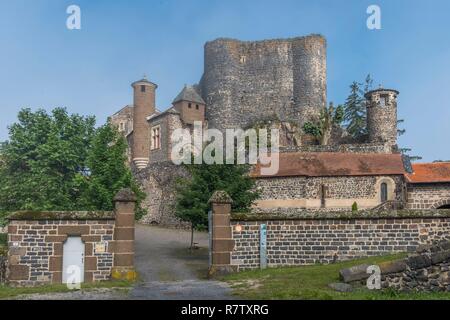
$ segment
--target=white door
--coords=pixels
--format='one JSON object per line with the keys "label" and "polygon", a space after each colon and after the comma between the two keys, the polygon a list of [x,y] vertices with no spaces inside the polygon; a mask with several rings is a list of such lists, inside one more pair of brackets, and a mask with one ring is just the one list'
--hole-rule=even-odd
{"label": "white door", "polygon": [[85,246],[80,237],[68,237],[67,241],[64,243],[63,252],[63,275],[62,279],[64,284],[71,283],[69,284],[84,283],[84,256]]}

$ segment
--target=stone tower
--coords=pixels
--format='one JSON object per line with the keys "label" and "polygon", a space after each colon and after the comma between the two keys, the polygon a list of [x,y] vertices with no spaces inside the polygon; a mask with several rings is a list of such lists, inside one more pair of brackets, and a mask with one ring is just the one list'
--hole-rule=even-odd
{"label": "stone tower", "polygon": [[385,89],[381,88],[368,92],[365,96],[367,100],[367,124],[369,143],[383,143],[390,147],[395,147],[397,144],[397,97],[399,93],[398,91],[390,89]]}
{"label": "stone tower", "polygon": [[199,121],[203,122],[205,119],[205,114],[206,104],[199,94],[197,92],[193,86],[185,86],[172,103],[176,110],[181,113],[181,118],[185,124],[193,125],[195,121]]}
{"label": "stone tower", "polygon": [[210,127],[222,130],[228,128],[245,128],[257,121],[275,119],[283,121],[292,121],[301,125],[306,121],[318,115],[321,108],[326,107],[326,40],[321,35],[312,35],[304,37],[249,42],[223,38],[205,43],[204,73],[200,84],[201,94],[207,105],[206,114]]}
{"label": "stone tower", "polygon": [[149,142],[150,141],[149,134],[149,129],[147,121],[147,117],[151,115],[155,112],[155,93],[157,85],[149,81],[144,76],[144,79],[131,83],[134,90],[133,126],[132,160],[137,169],[141,169],[146,167],[149,161],[149,151],[150,147]]}

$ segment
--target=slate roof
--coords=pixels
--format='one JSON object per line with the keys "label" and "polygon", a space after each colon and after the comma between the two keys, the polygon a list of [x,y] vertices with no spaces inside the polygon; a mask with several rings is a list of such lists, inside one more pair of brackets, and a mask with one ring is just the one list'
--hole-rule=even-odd
{"label": "slate roof", "polygon": [[406,175],[408,181],[412,183],[435,183],[450,182],[450,162],[437,162],[435,163],[420,163],[412,164],[413,171],[414,172]]}
{"label": "slate roof", "polygon": [[[402,175],[406,174],[401,154],[361,154],[353,153],[323,152],[305,153],[279,153],[279,170],[275,177],[303,176],[312,177],[343,176],[363,176],[396,175]],[[260,172],[260,164],[257,164],[251,174],[254,177],[272,177],[270,176],[262,176]]]}
{"label": "slate roof", "polygon": [[180,101],[186,101],[203,104],[206,104],[202,98],[197,92],[195,88],[192,86],[185,86],[183,89],[174,100],[173,103],[174,104]]}

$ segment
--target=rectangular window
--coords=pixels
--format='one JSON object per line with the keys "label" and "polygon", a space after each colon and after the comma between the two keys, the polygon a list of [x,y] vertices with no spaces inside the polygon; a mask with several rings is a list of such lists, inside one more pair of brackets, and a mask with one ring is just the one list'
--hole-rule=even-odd
{"label": "rectangular window", "polygon": [[141,85],[141,92],[145,92],[146,90],[146,89],[145,85]]}
{"label": "rectangular window", "polygon": [[380,106],[382,106],[383,107],[387,105],[388,101],[388,96],[384,95],[381,95],[380,98]]}
{"label": "rectangular window", "polygon": [[321,207],[323,208],[327,207],[326,206],[327,187],[325,185],[321,185],[320,193],[321,199]]}
{"label": "rectangular window", "polygon": [[161,133],[160,126],[155,126],[157,127],[152,127],[151,132],[151,150],[160,149],[161,147]]}

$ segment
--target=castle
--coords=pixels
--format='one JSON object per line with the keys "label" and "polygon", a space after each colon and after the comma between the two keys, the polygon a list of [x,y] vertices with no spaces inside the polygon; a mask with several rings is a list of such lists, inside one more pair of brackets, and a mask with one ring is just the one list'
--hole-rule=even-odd
{"label": "castle", "polygon": [[261,176],[259,166],[255,167],[251,174],[256,181],[261,195],[255,205],[255,211],[294,212],[300,210],[329,211],[350,210],[355,202],[359,209],[372,210],[405,208],[412,209],[437,209],[450,207],[450,163],[410,164],[408,157],[402,156],[397,146],[397,100],[399,92],[395,90],[380,88],[367,93],[367,136],[357,140],[348,135],[344,129],[338,126],[332,128],[330,139],[326,145],[319,145],[301,129],[305,123],[318,118],[321,111],[327,105],[326,88],[326,39],[318,34],[296,38],[245,42],[232,39],[218,39],[205,44],[204,73],[199,84],[184,87],[173,101],[172,106],[162,113],[156,108],[155,101],[157,85],[145,78],[132,84],[134,95],[133,105],[126,106],[111,116],[111,120],[127,138],[129,162],[148,197],[144,204],[148,211],[142,222],[166,225],[180,225],[179,221],[174,217],[173,206],[175,199],[174,183],[177,177],[187,175],[184,169],[171,163],[172,143],[170,137],[174,130],[181,128],[192,131],[194,122],[200,121],[208,128],[223,130],[229,128],[249,128],[259,123],[280,129],[280,171],[274,176]]}

